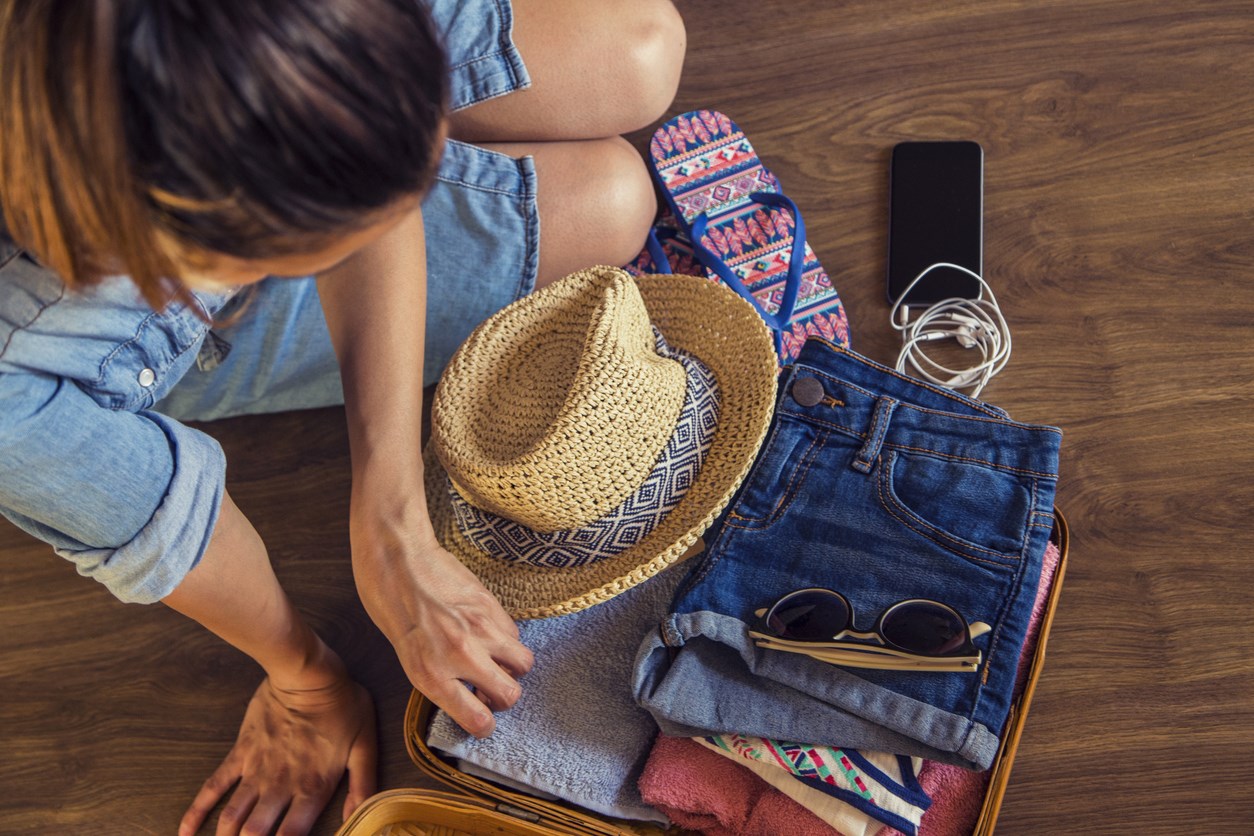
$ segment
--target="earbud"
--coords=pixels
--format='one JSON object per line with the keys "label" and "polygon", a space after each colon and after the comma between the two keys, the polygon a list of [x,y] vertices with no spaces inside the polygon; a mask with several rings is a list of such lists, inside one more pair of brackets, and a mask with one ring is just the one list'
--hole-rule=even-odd
{"label": "earbud", "polygon": [[961,326],[954,334],[955,339],[963,348],[970,349],[976,347],[983,334],[983,330],[981,326],[977,324],[973,326]]}

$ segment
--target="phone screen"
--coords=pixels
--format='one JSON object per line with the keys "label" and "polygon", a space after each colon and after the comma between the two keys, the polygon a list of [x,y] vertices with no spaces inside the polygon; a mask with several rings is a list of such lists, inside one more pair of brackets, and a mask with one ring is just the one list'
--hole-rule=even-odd
{"label": "phone screen", "polygon": [[[912,281],[931,265],[942,262],[957,264],[978,274],[982,272],[982,248],[983,151],[978,143],[969,141],[903,142],[893,148],[890,174],[888,279],[887,290],[890,303],[896,302]],[[909,292],[908,304],[932,303],[950,297],[977,298],[981,289],[975,278],[955,269],[939,268],[931,272]]]}

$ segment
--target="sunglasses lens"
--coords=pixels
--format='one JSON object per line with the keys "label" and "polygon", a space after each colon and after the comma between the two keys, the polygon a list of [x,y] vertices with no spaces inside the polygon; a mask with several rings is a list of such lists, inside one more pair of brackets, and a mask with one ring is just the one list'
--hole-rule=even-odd
{"label": "sunglasses lens", "polygon": [[885,640],[901,649],[914,653],[937,656],[957,652],[965,646],[967,639],[967,627],[962,618],[953,610],[940,604],[924,601],[911,601],[897,605],[884,615],[881,625],[881,632]]}
{"label": "sunglasses lens", "polygon": [[825,590],[803,590],[791,594],[780,600],[766,616],[766,626],[781,638],[800,640],[829,640],[847,626],[850,614],[847,604],[840,596]]}

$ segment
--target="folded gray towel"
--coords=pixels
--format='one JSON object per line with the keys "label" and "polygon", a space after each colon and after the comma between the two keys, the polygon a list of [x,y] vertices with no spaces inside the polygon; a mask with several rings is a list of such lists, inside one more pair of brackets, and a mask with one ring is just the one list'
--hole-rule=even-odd
{"label": "folded gray towel", "polygon": [[489,739],[477,740],[459,728],[443,710],[435,713],[427,738],[428,746],[473,768],[482,777],[494,777],[505,785],[557,796],[601,815],[668,824],[668,818],[642,801],[636,783],[659,729],[649,714],[634,703],[630,682],[636,652],[646,632],[655,629],[666,613],[687,567],[669,569],[650,580],[603,603],[571,615],[520,622],[523,641],[535,653],[535,666],[522,682],[524,694],[511,709],[496,714],[497,728]]}

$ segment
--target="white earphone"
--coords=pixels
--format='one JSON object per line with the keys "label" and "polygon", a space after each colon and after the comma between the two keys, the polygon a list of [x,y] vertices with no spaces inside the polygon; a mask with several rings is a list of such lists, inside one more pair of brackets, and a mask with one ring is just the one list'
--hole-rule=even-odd
{"label": "white earphone", "polygon": [[[923,270],[910,284],[893,306],[891,314],[892,327],[903,334],[903,345],[896,364],[897,371],[908,373],[907,365],[922,379],[953,389],[972,388],[971,396],[977,397],[991,378],[1005,367],[1011,354],[1011,338],[1009,329],[991,289],[981,276],[959,265],[948,263],[936,263]],[[910,323],[910,309],[901,303],[913,287],[932,271],[939,268],[951,268],[965,273],[978,281],[981,290],[977,299],[947,298],[929,306]],[[928,355],[920,346],[924,343],[944,339],[953,339],[965,349],[979,349],[981,361],[966,369],[953,369],[943,365]]]}

